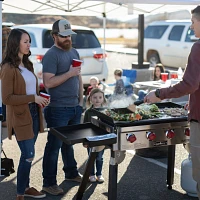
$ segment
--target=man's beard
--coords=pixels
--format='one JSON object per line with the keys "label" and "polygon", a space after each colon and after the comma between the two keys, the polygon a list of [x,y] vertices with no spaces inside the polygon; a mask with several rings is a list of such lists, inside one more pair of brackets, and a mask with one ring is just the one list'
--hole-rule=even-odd
{"label": "man's beard", "polygon": [[68,51],[69,50],[72,48],[72,41],[71,40],[67,40],[63,42],[62,43],[59,39],[57,42],[57,45],[64,50]]}

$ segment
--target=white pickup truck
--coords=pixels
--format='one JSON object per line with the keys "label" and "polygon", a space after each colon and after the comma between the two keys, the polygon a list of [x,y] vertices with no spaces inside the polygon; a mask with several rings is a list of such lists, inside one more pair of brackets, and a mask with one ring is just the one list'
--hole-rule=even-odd
{"label": "white pickup truck", "polygon": [[194,31],[190,29],[191,24],[191,20],[169,20],[167,21],[157,21],[150,24],[146,27],[144,37],[144,60],[150,62],[152,66],[160,62],[166,67],[185,68],[190,51],[193,44],[197,39],[194,35]]}

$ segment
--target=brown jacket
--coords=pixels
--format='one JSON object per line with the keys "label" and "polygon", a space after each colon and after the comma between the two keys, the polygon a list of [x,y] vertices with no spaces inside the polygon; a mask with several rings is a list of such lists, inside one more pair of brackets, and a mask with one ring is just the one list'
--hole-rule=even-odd
{"label": "brown jacket", "polygon": [[189,111],[188,120],[194,119],[199,121],[200,123],[200,40],[196,42],[195,42],[193,46],[192,47],[191,52],[188,59],[188,63],[183,76],[183,80],[178,83],[175,85],[168,88],[166,88],[160,89],[160,97],[161,99],[172,98],[177,98],[187,94],[190,94],[189,103]]}
{"label": "brown jacket", "polygon": [[[26,95],[26,87],[24,79],[19,70],[19,69],[13,67],[8,64],[4,64],[2,67],[0,75],[1,81],[2,100],[3,102],[6,106],[6,117],[8,132],[8,138],[11,139],[12,137],[12,129],[13,129],[16,135],[17,141],[32,139],[34,136],[32,125],[32,119],[28,103],[31,102],[35,102],[35,96],[33,95]],[[39,109],[40,125],[40,132],[44,132],[43,123],[42,111],[40,107]],[[36,86],[37,90],[37,94],[39,94],[39,91],[38,86]],[[36,84],[38,84],[37,82],[36,80]]]}

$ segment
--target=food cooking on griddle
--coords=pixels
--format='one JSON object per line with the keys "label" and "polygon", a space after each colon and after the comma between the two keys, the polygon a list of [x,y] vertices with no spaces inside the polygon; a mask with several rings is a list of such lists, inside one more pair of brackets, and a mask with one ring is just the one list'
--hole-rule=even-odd
{"label": "food cooking on griddle", "polygon": [[176,117],[177,115],[177,117],[180,116],[186,116],[188,113],[188,111],[183,108],[164,108],[163,111],[164,113],[170,116]]}
{"label": "food cooking on griddle", "polygon": [[141,105],[136,107],[136,111],[142,116],[142,119],[150,119],[156,117],[161,117],[162,115],[162,111],[161,113],[157,105],[153,104],[143,104]]}
{"label": "food cooking on griddle", "polygon": [[187,111],[185,109],[181,108],[161,108],[160,110],[156,104],[142,104],[138,106],[136,106],[136,111],[132,113],[122,113],[118,112],[114,109],[108,109],[104,110],[104,114],[105,114],[112,118],[113,120],[118,121],[135,121],[143,119],[149,119],[167,117],[176,117],[185,116],[187,115]]}
{"label": "food cooking on griddle", "polygon": [[142,116],[138,113],[134,112],[136,113],[123,114],[119,114],[110,109],[108,109],[104,111],[104,113],[116,121],[134,121],[141,120],[142,118]]}

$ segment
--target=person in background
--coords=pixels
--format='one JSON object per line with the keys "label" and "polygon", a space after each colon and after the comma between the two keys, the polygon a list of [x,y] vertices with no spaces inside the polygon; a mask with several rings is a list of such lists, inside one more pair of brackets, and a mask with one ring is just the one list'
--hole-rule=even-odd
{"label": "person in background", "polygon": [[99,88],[99,79],[97,77],[93,76],[90,78],[90,86],[88,86],[86,93],[86,94],[83,99],[83,107],[85,110],[86,106],[86,102],[89,95],[92,89],[97,88]]}
{"label": "person in background", "polygon": [[99,79],[97,77],[93,76],[90,78],[90,85],[87,89],[86,96],[88,96],[90,94],[91,90],[95,88],[99,88]]}
{"label": "person in background", "polygon": [[[150,91],[144,99],[145,102],[150,103],[158,102],[164,99],[177,98],[189,94],[188,118],[190,122],[190,149],[192,164],[192,172],[194,180],[197,182],[197,192],[199,200],[200,200],[200,156],[199,158],[200,152],[200,95],[200,58],[199,54],[200,50],[200,39],[198,41],[194,43],[191,49],[188,59],[187,65],[184,72],[182,79],[179,83],[169,87]],[[192,21],[191,29],[193,30],[196,37],[200,38],[200,6],[198,6],[191,11],[192,15],[191,21]]]}
{"label": "person in background", "polygon": [[[62,19],[63,20],[58,20],[53,24],[52,31],[52,36],[55,44],[47,51],[42,60],[43,68],[43,79],[45,87],[48,91],[48,93],[51,97],[51,102],[44,110],[44,116],[47,123],[47,127],[58,127],[70,125],[79,124],[83,110],[83,87],[81,73],[81,67],[72,67],[72,59],[80,59],[78,52],[72,46],[71,34],[77,34],[72,31],[69,21]],[[64,165],[63,170],[65,174],[65,180],[72,181],[81,182],[83,176],[78,171],[76,161],[74,157],[74,150],[72,145],[68,145],[64,143],[57,137],[49,131],[43,159],[43,191],[53,195],[59,195],[64,193],[63,189],[57,185],[57,178],[56,180],[57,172],[58,158],[60,147],[61,149],[62,157]]]}
{"label": "person in background", "polygon": [[[153,72],[153,81],[156,81],[161,80],[161,73],[164,73],[165,71],[165,70],[164,66],[160,63],[159,63],[155,65],[155,68]],[[146,95],[147,95],[148,91],[144,90],[139,90],[138,93],[138,100],[143,100]]]}
{"label": "person in background", "polygon": [[[95,88],[91,90],[88,100],[88,103],[90,106],[86,111],[85,113],[83,122],[85,123],[87,122],[91,122],[91,118],[93,115],[93,113],[92,108],[97,109],[101,107],[106,104],[106,100],[104,94],[104,92],[98,88]],[[101,183],[104,182],[104,179],[102,175],[103,157],[104,151],[103,149],[102,151],[98,152],[96,158],[95,162],[96,166],[96,175],[95,172],[94,165],[93,167],[90,174],[89,181],[91,182],[95,182],[97,181]],[[91,148],[88,148],[88,154],[90,154]]]}
{"label": "person in background", "polygon": [[116,82],[114,90],[114,95],[120,95],[125,94],[125,89],[124,82],[122,78],[122,76],[123,70],[119,68],[114,71],[114,76],[116,80]]}
{"label": "person in background", "polygon": [[34,188],[29,186],[29,177],[31,166],[35,153],[34,147],[39,131],[44,132],[43,126],[43,122],[42,111],[40,106],[44,106],[48,105],[49,101],[45,98],[39,96],[39,91],[38,87],[37,78],[34,73],[33,66],[28,57],[31,55],[30,49],[31,41],[30,35],[26,31],[22,29],[12,29],[9,35],[7,43],[7,48],[3,59],[1,65],[1,70],[0,75],[2,87],[1,86],[2,98],[3,102],[7,107],[7,118],[8,138],[11,139],[14,132],[18,145],[20,149],[21,153],[17,174],[17,200],[24,200],[24,196],[35,198],[42,198],[46,196],[46,195],[38,191]]}
{"label": "person in background", "polygon": [[[2,27],[2,58],[3,60],[5,49],[6,51],[6,46],[8,37],[11,30],[9,27],[3,26]],[[6,119],[6,104],[5,106],[2,102],[2,114],[4,118],[2,122],[2,127],[6,127],[7,126]]]}
{"label": "person in background", "polygon": [[165,71],[165,70],[164,66],[160,63],[159,63],[155,65],[155,68],[153,74],[153,81],[156,81],[161,80],[161,73],[164,73]]}

